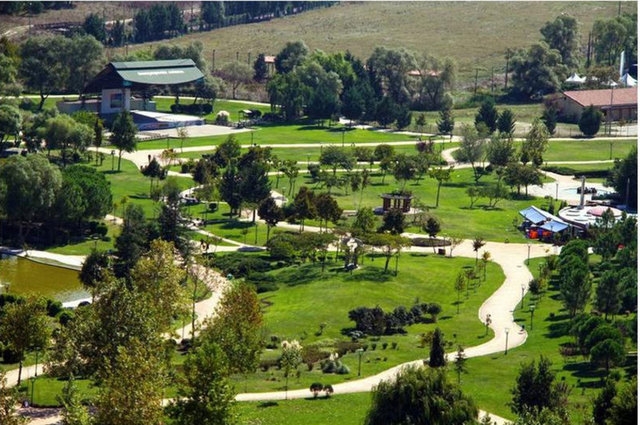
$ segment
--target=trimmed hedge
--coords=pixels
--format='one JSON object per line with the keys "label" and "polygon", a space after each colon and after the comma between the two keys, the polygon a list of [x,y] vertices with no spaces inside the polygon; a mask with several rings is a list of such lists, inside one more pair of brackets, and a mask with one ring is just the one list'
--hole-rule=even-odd
{"label": "trimmed hedge", "polygon": [[170,108],[172,113],[180,114],[205,115],[212,113],[213,109],[212,105],[207,103],[203,104],[195,103],[197,104],[172,104]]}

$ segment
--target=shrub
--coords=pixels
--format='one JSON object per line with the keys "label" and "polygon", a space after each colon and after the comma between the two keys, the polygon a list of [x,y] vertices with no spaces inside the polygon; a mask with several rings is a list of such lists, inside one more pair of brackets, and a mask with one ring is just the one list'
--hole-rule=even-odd
{"label": "shrub", "polygon": [[349,367],[341,363],[340,364],[336,371],[336,374],[340,375],[349,374],[350,372],[350,371]]}
{"label": "shrub", "polygon": [[320,392],[324,390],[324,385],[318,382],[313,382],[310,387],[310,391],[313,393],[313,397],[316,398]]}
{"label": "shrub", "polygon": [[58,316],[58,320],[61,326],[66,326],[75,316],[72,310],[63,310]]}
{"label": "shrub", "polygon": [[47,300],[47,315],[50,317],[56,317],[63,309],[61,301]]}
{"label": "shrub", "polygon": [[387,342],[383,342],[382,345],[382,349],[385,350],[386,350],[387,346],[388,348],[388,344]]}
{"label": "shrub", "polygon": [[596,107],[592,105],[584,109],[581,116],[578,124],[581,132],[587,137],[591,137],[598,133],[603,117],[603,113]]}

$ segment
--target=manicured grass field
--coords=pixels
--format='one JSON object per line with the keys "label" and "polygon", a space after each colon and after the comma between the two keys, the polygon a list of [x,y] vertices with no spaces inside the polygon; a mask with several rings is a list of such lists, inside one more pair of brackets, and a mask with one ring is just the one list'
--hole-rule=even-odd
{"label": "manicured grass field", "polygon": [[637,145],[637,139],[631,139],[590,140],[589,139],[570,141],[565,140],[559,141],[551,139],[549,143],[546,151],[543,157],[545,161],[601,161],[626,157],[630,151],[632,147]]}

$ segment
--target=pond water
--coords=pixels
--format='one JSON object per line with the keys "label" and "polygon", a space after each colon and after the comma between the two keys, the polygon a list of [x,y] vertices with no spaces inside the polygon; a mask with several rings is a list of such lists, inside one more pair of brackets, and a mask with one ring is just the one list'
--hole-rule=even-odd
{"label": "pond water", "polygon": [[0,285],[4,286],[0,290],[5,293],[8,285],[8,292],[19,295],[38,295],[64,302],[85,298],[89,296],[80,283],[77,271],[65,268],[43,264],[19,257],[7,255],[0,255]]}

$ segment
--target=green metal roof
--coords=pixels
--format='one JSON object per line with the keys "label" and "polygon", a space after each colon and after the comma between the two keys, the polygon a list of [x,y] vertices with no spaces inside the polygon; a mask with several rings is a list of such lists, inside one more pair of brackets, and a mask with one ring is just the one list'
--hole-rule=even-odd
{"label": "green metal roof", "polygon": [[191,59],[180,59],[178,60],[144,61],[132,62],[112,62],[95,77],[85,88],[84,92],[98,92],[105,88],[113,88],[134,87],[148,85],[168,85],[187,84],[203,78],[204,76]]}

